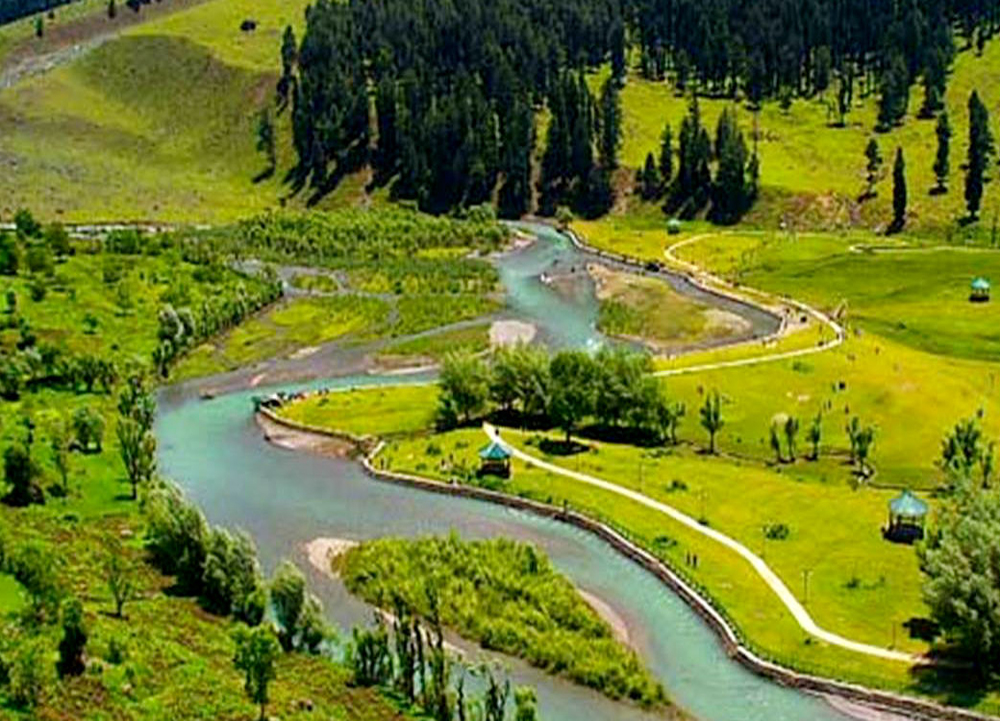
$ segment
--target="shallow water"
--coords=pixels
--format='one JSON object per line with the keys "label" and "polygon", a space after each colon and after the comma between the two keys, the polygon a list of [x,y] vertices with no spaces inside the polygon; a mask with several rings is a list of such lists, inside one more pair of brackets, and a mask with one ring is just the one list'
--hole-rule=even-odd
{"label": "shallow water", "polygon": [[[281,558],[294,558],[309,574],[313,589],[322,597],[330,617],[344,628],[370,620],[370,610],[346,593],[341,585],[315,572],[307,564],[301,544],[320,536],[362,539],[387,535],[409,536],[456,531],[465,537],[507,536],[537,543],[575,584],[606,601],[625,621],[640,654],[679,705],[705,721],[828,721],[845,718],[820,699],[770,683],[729,660],[712,632],[686,605],[656,579],[594,537],[570,526],[478,501],[448,497],[371,480],[356,463],[279,449],[265,442],[252,416],[251,390],[201,402],[169,388],[161,396],[161,410],[157,423],[161,468],[190,494],[213,523],[242,527],[255,538],[264,567],[270,571]],[[577,721],[581,719],[618,719],[629,721],[652,718],[638,709],[608,701],[595,693],[551,677],[516,661],[511,663],[513,680],[537,687],[541,717],[547,721]],[[331,387],[400,382],[396,379],[361,376],[311,384]]]}

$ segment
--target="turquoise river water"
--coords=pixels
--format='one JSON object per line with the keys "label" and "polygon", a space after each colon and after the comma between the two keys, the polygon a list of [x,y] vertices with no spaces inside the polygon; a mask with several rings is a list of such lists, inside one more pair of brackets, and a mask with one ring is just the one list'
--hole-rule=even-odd
{"label": "turquoise river water", "polygon": [[[283,558],[292,558],[308,573],[312,589],[322,598],[330,618],[344,628],[370,621],[372,611],[348,594],[340,583],[316,572],[306,561],[302,545],[317,536],[359,540],[387,535],[411,536],[456,531],[465,537],[506,536],[537,543],[577,586],[604,601],[626,623],[631,643],[680,706],[702,721],[832,721],[847,718],[817,697],[779,686],[754,675],[728,658],[715,636],[693,611],[655,578],[599,540],[571,526],[478,501],[443,496],[371,480],[354,462],[286,450],[267,443],[254,419],[251,398],[262,389],[247,390],[200,401],[190,385],[162,392],[157,427],[162,471],[180,485],[205,512],[211,522],[245,529],[253,536],[267,572]],[[539,229],[545,240],[500,261],[500,273],[509,293],[507,315],[537,324],[540,339],[553,346],[591,347],[603,341],[595,329],[596,303],[586,294],[558,294],[537,279],[541,271],[582,260],[560,235]],[[640,721],[656,717],[510,660],[513,681],[534,686],[538,690],[540,714],[545,721],[578,721],[589,719]],[[285,385],[286,389],[398,383],[415,380],[364,375]]]}

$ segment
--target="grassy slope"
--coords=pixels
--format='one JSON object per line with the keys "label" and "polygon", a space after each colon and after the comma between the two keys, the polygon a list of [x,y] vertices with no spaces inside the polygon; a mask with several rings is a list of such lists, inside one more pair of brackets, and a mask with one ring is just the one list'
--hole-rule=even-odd
{"label": "grassy slope", "polygon": [[[293,162],[288,142],[280,144],[278,174],[256,185],[252,180],[265,166],[255,149],[255,113],[271,101],[279,63],[280,33],[287,24],[301,25],[305,1],[269,5],[255,0],[217,0],[138,25],[75,62],[21,83],[0,96],[0,152],[7,170],[0,178],[4,199],[0,212],[6,215],[21,205],[29,205],[43,216],[75,220],[94,219],[227,220],[277,205],[284,189],[279,180]],[[249,16],[259,21],[255,33],[241,33],[239,23]],[[278,118],[281,137],[288,139],[288,113]]]}
{"label": "grassy slope", "polygon": [[[763,199],[747,220],[773,228],[784,212],[801,221],[806,227],[857,224],[878,228],[891,220],[891,163],[897,146],[903,147],[907,164],[910,228],[921,231],[939,230],[958,236],[963,232],[953,222],[965,214],[962,165],[967,147],[967,101],[972,89],[977,89],[989,109],[996,107],[1000,92],[992,78],[1000,59],[1000,43],[990,43],[981,58],[970,52],[960,53],[948,82],[947,100],[953,131],[951,150],[951,193],[932,197],[928,192],[934,183],[932,167],[936,144],[933,120],[916,119],[923,93],[917,85],[911,91],[908,116],[904,125],[882,135],[873,133],[877,109],[877,97],[855,93],[855,107],[844,128],[829,128],[826,102],[835,100],[832,90],[823,98],[797,100],[786,115],[775,103],[766,103],[759,117]],[[671,122],[676,147],[677,133],[689,102],[666,83],[654,83],[632,76],[621,93],[624,113],[623,163],[630,168],[640,168],[648,152],[657,153],[664,122]],[[864,188],[864,147],[872,135],[878,140],[884,159],[884,179],[879,183],[877,199],[860,205],[855,201]],[[1000,190],[993,184],[986,187],[980,233],[988,235],[991,219],[1000,201]],[[704,124],[712,133],[721,110],[732,101],[704,98],[700,102]],[[753,125],[752,112],[738,105],[740,121],[750,143]],[[634,201],[629,212],[658,215],[661,228],[666,216],[648,205]],[[595,89],[603,78],[603,72],[592,79]]]}
{"label": "grassy slope", "polygon": [[[242,677],[232,668],[233,644],[229,636],[230,622],[206,614],[194,602],[165,592],[171,582],[142,563],[138,542],[128,542],[125,551],[139,567],[138,599],[127,605],[125,620],[111,618],[112,601],[100,574],[108,543],[128,533],[142,532],[136,504],[111,498],[104,501],[99,514],[88,519],[80,515],[81,505],[103,483],[117,484],[109,450],[98,472],[88,476],[86,487],[69,499],[50,502],[46,507],[18,510],[0,507],[0,525],[12,540],[38,539],[50,544],[59,561],[59,573],[64,583],[83,600],[89,636],[86,652],[91,660],[105,659],[112,638],[125,647],[126,659],[121,665],[104,663],[82,676],[49,685],[37,715],[25,715],[0,705],[0,719],[53,718],[178,719],[243,719],[255,717],[254,707],[245,700]],[[348,671],[319,658],[290,654],[280,658],[271,693],[271,712],[289,719],[306,719],[320,716],[368,721],[405,718],[371,690],[350,688]],[[48,646],[54,650],[60,634],[57,625],[40,630]],[[310,699],[316,706],[311,712],[299,707],[301,699]],[[5,603],[0,608],[5,617],[13,608]]]}

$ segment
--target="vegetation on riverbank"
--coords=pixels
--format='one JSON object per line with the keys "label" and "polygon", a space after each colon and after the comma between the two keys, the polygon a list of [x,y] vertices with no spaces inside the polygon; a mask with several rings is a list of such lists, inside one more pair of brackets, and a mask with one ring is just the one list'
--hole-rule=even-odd
{"label": "vegetation on riverbank", "polygon": [[666,354],[676,350],[705,344],[722,343],[749,330],[748,323],[739,316],[691,299],[679,293],[661,279],[607,269],[593,264],[589,269],[596,282],[599,304],[598,330],[611,336],[644,343],[655,353]]}
{"label": "vegetation on riverbank", "polygon": [[634,652],[614,639],[610,628],[536,547],[507,540],[464,541],[453,535],[446,538],[384,539],[366,542],[348,551],[337,563],[349,591],[390,612],[400,598],[424,618],[439,614],[441,624],[484,647],[522,658],[533,665],[595,689],[615,699],[627,699],[647,706],[667,703],[663,688],[649,675]]}

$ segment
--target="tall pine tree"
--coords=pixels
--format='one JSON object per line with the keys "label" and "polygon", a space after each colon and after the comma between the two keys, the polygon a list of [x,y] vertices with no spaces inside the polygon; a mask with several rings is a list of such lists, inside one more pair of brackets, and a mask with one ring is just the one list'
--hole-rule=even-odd
{"label": "tall pine tree", "polygon": [[989,128],[988,112],[975,90],[971,94],[968,104],[969,122],[969,142],[965,186],[965,197],[970,219],[977,219],[980,207],[989,155],[992,150],[992,140]]}
{"label": "tall pine tree", "polygon": [[951,128],[947,111],[940,114],[937,120],[936,127],[937,147],[933,170],[936,180],[935,193],[947,193],[947,181],[950,171],[950,148]]}
{"label": "tall pine tree", "polygon": [[891,230],[897,232],[902,229],[905,224],[905,220],[907,204],[907,191],[905,175],[905,164],[902,147],[898,147],[893,168],[893,219]]}

